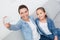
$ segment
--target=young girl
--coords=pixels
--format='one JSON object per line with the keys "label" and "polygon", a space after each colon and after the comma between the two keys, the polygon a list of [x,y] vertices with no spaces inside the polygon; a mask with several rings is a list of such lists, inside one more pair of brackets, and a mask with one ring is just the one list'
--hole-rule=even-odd
{"label": "young girl", "polygon": [[47,17],[45,9],[42,7],[40,7],[36,9],[37,19],[35,21],[39,29],[39,33],[41,34],[41,40],[60,40],[59,38],[60,36],[59,37],[60,33],[59,35],[57,31],[59,30],[56,30],[55,26],[53,22],[50,18]]}

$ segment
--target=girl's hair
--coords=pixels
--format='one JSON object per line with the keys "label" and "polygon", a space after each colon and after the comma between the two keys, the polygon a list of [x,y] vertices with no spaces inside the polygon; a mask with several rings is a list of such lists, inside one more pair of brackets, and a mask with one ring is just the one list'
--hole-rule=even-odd
{"label": "girl's hair", "polygon": [[[40,9],[41,10],[45,13],[46,12],[44,8],[42,7],[40,7],[36,9],[36,11]],[[44,16],[47,17],[47,15]]]}

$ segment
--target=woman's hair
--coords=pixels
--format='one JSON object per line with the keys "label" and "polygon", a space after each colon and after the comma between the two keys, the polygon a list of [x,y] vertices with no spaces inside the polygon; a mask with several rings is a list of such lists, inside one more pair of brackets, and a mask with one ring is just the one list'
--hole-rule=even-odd
{"label": "woman's hair", "polygon": [[[44,8],[42,7],[40,7],[36,9],[36,11],[40,9],[41,10],[45,13],[46,12]],[[47,15],[44,16],[47,17]]]}
{"label": "woman's hair", "polygon": [[25,5],[20,5],[18,9],[19,15],[20,13],[20,9],[25,8],[28,10],[28,7]]}

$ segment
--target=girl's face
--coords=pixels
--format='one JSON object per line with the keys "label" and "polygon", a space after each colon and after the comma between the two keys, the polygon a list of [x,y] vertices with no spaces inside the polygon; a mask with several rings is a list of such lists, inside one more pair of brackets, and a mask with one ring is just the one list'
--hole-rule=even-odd
{"label": "girl's face", "polygon": [[46,14],[42,9],[39,9],[35,12],[37,13],[37,17],[41,20],[43,20],[44,19]]}

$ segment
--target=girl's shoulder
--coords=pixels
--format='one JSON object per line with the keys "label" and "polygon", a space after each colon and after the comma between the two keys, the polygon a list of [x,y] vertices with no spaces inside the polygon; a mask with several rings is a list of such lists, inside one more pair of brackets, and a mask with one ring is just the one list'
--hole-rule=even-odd
{"label": "girl's shoulder", "polygon": [[53,21],[51,18],[47,18],[48,23],[49,22],[53,22]]}

